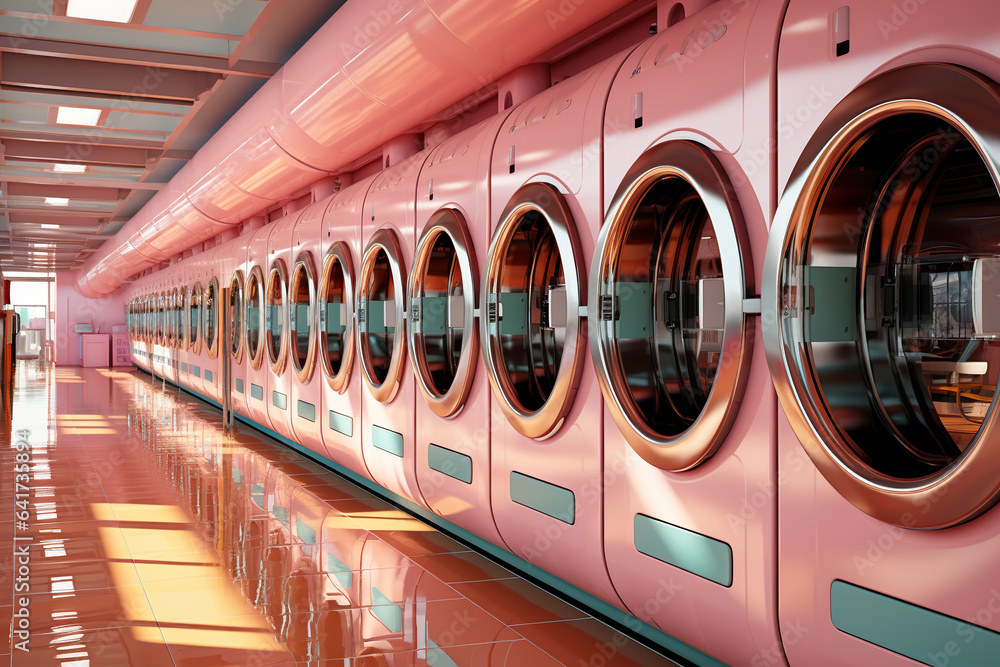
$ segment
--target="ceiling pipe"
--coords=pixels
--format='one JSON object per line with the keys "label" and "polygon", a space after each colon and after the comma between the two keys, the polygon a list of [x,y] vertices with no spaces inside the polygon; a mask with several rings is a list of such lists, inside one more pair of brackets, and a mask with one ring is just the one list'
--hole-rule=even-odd
{"label": "ceiling pipe", "polygon": [[97,275],[110,269],[107,258],[129,265],[115,274],[133,274],[200,241],[204,241],[262,211],[373,150],[540,55],[629,3],[625,0],[594,2],[551,0],[515,3],[496,3],[479,0],[350,0],[199,150],[191,161],[79,270],[78,291],[93,298],[111,292],[121,283]]}

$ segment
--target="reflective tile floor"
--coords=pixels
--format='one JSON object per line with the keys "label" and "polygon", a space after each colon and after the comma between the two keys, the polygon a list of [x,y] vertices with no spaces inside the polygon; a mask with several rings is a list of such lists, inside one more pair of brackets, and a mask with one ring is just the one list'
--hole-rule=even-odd
{"label": "reflective tile floor", "polygon": [[0,529],[11,548],[0,559],[0,620],[12,630],[0,644],[0,663],[15,665],[108,666],[331,665],[373,666],[560,665],[667,665],[672,663],[318,465],[241,425],[231,438],[221,433],[219,411],[137,372],[74,368],[43,369],[21,362],[10,410],[4,410],[4,436],[10,443],[0,451]]}

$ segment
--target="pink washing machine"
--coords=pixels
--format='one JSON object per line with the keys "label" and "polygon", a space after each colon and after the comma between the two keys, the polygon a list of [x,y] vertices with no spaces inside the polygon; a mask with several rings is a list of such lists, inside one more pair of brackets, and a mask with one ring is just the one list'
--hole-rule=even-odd
{"label": "pink washing machine", "polygon": [[362,224],[364,201],[374,176],[346,188],[333,197],[326,209],[320,233],[322,258],[319,281],[319,347],[318,362],[322,369],[322,435],[329,459],[365,477],[371,478],[362,453],[362,402],[365,391],[356,348],[355,325],[357,271],[363,247]]}
{"label": "pink washing machine", "polygon": [[201,350],[201,343],[200,336],[201,326],[200,319],[202,294],[198,255],[186,260],[183,265],[184,269],[181,275],[183,280],[185,333],[187,339],[185,364],[180,369],[180,377],[183,385],[196,392],[201,393],[201,382],[200,371],[196,378],[192,366],[198,366],[198,356]]}
{"label": "pink washing machine", "polygon": [[368,189],[363,209],[363,236],[366,244],[358,266],[356,331],[360,368],[367,390],[361,394],[364,428],[362,439],[364,461],[374,481],[393,492],[424,506],[416,478],[415,421],[416,389],[414,375],[407,369],[405,328],[406,304],[407,262],[413,255],[415,236],[415,192],[420,169],[426,157],[426,151],[409,157],[377,174]]}
{"label": "pink washing machine", "polygon": [[491,171],[492,239],[483,269],[480,328],[483,357],[493,392],[491,408],[492,507],[499,534],[512,552],[601,598],[621,606],[609,578],[603,551],[602,455],[602,395],[586,351],[586,264],[593,251],[603,211],[600,151],[606,95],[627,54],[622,54],[564,81],[517,106],[506,119],[493,149]]}
{"label": "pink washing machine", "polygon": [[291,376],[295,373],[290,359],[291,351],[291,342],[289,334],[289,285],[293,260],[291,256],[294,226],[302,213],[298,211],[275,221],[268,240],[265,282],[265,367],[270,370],[265,375],[264,400],[272,430],[294,441],[290,410],[289,395]]}
{"label": "pink washing machine", "polygon": [[246,275],[245,299],[246,305],[245,313],[247,356],[243,369],[246,395],[247,417],[253,421],[267,428],[272,428],[268,414],[267,403],[270,399],[265,396],[265,387],[270,370],[269,354],[266,349],[269,336],[265,313],[268,312],[267,277],[269,271],[267,261],[267,246],[269,237],[274,228],[274,224],[268,224],[252,232],[249,240],[247,258],[244,268]]}
{"label": "pink washing machine", "polygon": [[232,410],[244,416],[248,414],[246,380],[247,351],[246,332],[246,296],[248,269],[247,262],[251,234],[246,233],[227,243],[226,255],[230,263],[230,271],[222,277],[229,287],[228,300],[225,305],[229,327],[226,345],[230,356],[230,391]]}
{"label": "pink washing machine", "polygon": [[615,78],[607,104],[603,155],[606,214],[591,267],[589,332],[593,359],[605,398],[604,463],[605,552],[612,583],[628,609],[639,618],[730,665],[755,665],[780,646],[776,618],[776,471],[774,466],[776,401],[758,328],[760,308],[758,289],[772,203],[772,163],[768,150],[776,47],[782,4],[766,0],[734,7],[728,2],[671,10],[672,23],[634,50]]}
{"label": "pink washing machine", "polygon": [[992,2],[842,4],[792,0],[784,20],[778,58],[778,183],[781,196],[766,257],[762,308],[772,317],[764,338],[779,400],[779,611],[786,655],[792,665],[838,664],[913,665],[988,665],[1000,657],[1000,511],[994,505],[1000,493],[997,382],[1000,372],[998,272],[1000,265],[1000,53]]}
{"label": "pink washing machine", "polygon": [[489,189],[491,150],[507,113],[457,134],[431,150],[423,166],[417,187],[417,228],[420,232],[409,277],[408,353],[421,397],[416,402],[416,474],[422,496],[433,511],[468,530],[499,545],[504,545],[494,523],[490,494],[490,399],[489,384],[480,353],[478,324],[479,274],[489,243],[490,200]]}
{"label": "pink washing machine", "polygon": [[220,255],[218,248],[214,248],[203,253],[203,272],[205,283],[201,313],[202,318],[201,333],[203,340],[201,353],[202,387],[204,395],[217,403],[221,403],[221,384],[222,376],[220,354],[226,348],[220,334],[221,324],[220,315],[222,311],[220,306],[222,277],[219,267]]}
{"label": "pink washing machine", "polygon": [[193,351],[189,353],[188,366],[188,379],[193,390],[202,396],[210,397],[211,382],[206,383],[204,372],[206,367],[212,371],[206,325],[207,296],[208,286],[211,282],[210,262],[211,250],[200,252],[193,258],[191,296],[189,314],[191,321],[197,323],[197,327]]}
{"label": "pink washing machine", "polygon": [[317,365],[317,358],[320,353],[319,312],[319,289],[323,218],[331,200],[325,199],[304,209],[295,221],[289,251],[288,305],[289,309],[289,339],[288,410],[295,441],[322,456],[329,456],[323,440],[322,400],[324,379]]}

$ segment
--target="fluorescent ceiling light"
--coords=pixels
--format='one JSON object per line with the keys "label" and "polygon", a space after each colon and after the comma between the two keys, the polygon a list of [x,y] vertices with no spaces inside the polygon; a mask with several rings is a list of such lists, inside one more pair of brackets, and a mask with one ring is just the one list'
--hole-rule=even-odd
{"label": "fluorescent ceiling light", "polygon": [[56,163],[52,171],[60,173],[84,173],[87,167],[85,165],[65,164]]}
{"label": "fluorescent ceiling light", "polygon": [[130,21],[135,9],[138,0],[68,0],[66,16],[86,19],[126,23]]}
{"label": "fluorescent ceiling light", "polygon": [[57,124],[77,125],[96,126],[99,120],[101,113],[101,109],[59,106],[56,120]]}
{"label": "fluorescent ceiling light", "polygon": [[43,243],[33,242],[31,245],[36,248],[49,248],[54,247],[55,244],[49,243]]}
{"label": "fluorescent ceiling light", "polygon": [[[69,198],[45,197],[44,199],[44,203],[49,205],[56,206],[67,206],[69,202]],[[45,226],[43,224],[43,229]]]}
{"label": "fluorescent ceiling light", "polygon": [[60,227],[60,226],[56,224],[41,224],[41,228],[43,229],[47,229],[52,230],[61,228]]}

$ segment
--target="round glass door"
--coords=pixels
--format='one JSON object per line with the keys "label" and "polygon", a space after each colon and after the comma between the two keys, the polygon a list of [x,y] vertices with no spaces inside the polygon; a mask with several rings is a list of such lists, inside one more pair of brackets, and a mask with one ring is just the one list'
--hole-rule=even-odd
{"label": "round glass door", "polygon": [[189,299],[189,349],[195,356],[201,353],[201,336],[200,332],[201,322],[201,309],[203,288],[200,283],[195,283],[191,291]]}
{"label": "round glass door", "polygon": [[316,287],[315,264],[311,252],[303,252],[296,259],[289,284],[291,357],[299,381],[304,384],[310,382],[315,364],[316,349],[315,340],[312,335],[316,297]]}
{"label": "round glass door", "polygon": [[463,217],[455,209],[441,209],[431,217],[417,246],[409,282],[410,324],[408,328],[409,350],[420,390],[429,408],[439,416],[446,418],[458,413],[464,405],[472,385],[478,348],[478,333],[474,323],[477,286],[474,258],[470,255],[471,243]]}
{"label": "round glass door", "polygon": [[366,384],[373,397],[380,402],[388,403],[395,397],[401,381],[405,355],[405,338],[402,334],[405,292],[404,277],[400,248],[394,234],[386,229],[380,229],[372,237],[364,252],[359,279],[357,327],[359,351]]}
{"label": "round glass door", "polygon": [[171,313],[172,325],[171,346],[174,348],[179,348],[181,344],[182,332],[181,324],[183,308],[182,298],[179,289],[175,288],[172,293]]}
{"label": "round glass door", "polygon": [[178,305],[180,313],[179,318],[179,343],[180,349],[187,350],[190,344],[189,337],[189,314],[190,290],[186,287],[181,289],[181,293]]}
{"label": "round glass door", "polygon": [[493,391],[509,423],[524,436],[539,439],[549,437],[559,429],[571,408],[583,363],[584,329],[580,324],[580,276],[577,264],[579,253],[570,211],[561,194],[549,185],[530,183],[519,190],[505,208],[491,241],[480,302],[486,309],[481,321],[483,354]]}
{"label": "round glass door", "polygon": [[741,399],[749,357],[750,339],[742,309],[747,268],[742,260],[740,235],[744,230],[735,195],[722,167],[708,150],[689,142],[670,142],[650,149],[631,167],[615,197],[599,238],[591,275],[590,300],[597,312],[590,325],[592,351],[605,399],[621,433],[642,459],[665,470],[682,471],[699,465],[721,446]]}
{"label": "round glass door", "polygon": [[162,291],[157,298],[157,344],[164,346],[166,345],[166,318],[165,314],[166,308],[166,294]]}
{"label": "round glass door", "polygon": [[[922,66],[898,70],[864,85],[837,107],[817,135],[832,138],[803,157],[781,203],[769,249],[765,307],[777,312],[779,336],[766,340],[778,393],[801,442],[823,475],[853,504],[882,521],[915,528],[941,528],[968,520],[992,505],[1000,494],[1000,441],[995,428],[996,387],[1000,366],[1000,189],[1000,149],[994,131],[1000,112],[1000,90],[993,83],[951,66]],[[958,99],[962,109],[947,110]]]}
{"label": "round glass door", "polygon": [[325,342],[322,354],[324,371],[331,389],[339,393],[346,391],[353,361],[354,345],[354,274],[348,246],[342,242],[335,242],[327,253],[324,263],[322,280],[319,287],[319,318],[320,340]]}
{"label": "round glass door", "polygon": [[242,362],[244,354],[244,279],[242,270],[236,270],[234,274],[229,287],[228,317],[230,324],[228,347],[234,363],[238,364]]}
{"label": "round glass door", "polygon": [[285,332],[285,321],[288,313],[287,302],[287,292],[288,274],[284,260],[277,259],[272,266],[267,279],[266,295],[265,324],[267,354],[273,372],[280,375],[285,365],[287,350]]}
{"label": "round glass door", "polygon": [[263,356],[263,338],[262,334],[264,314],[264,300],[263,275],[260,267],[255,266],[251,271],[247,280],[245,299],[246,315],[246,340],[248,359],[251,366],[254,370],[259,370],[262,364]]}
{"label": "round glass door", "polygon": [[213,276],[206,289],[203,299],[202,310],[204,315],[203,332],[205,343],[205,349],[210,359],[216,359],[218,351],[218,337],[217,333],[218,325],[219,306],[218,301],[218,279]]}

